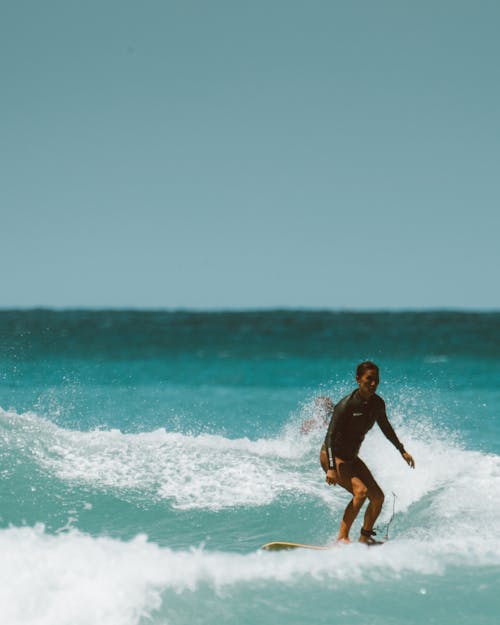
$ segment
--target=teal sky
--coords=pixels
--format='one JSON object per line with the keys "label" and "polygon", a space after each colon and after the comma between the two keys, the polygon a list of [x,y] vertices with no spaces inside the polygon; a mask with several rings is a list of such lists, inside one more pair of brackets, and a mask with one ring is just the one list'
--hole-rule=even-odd
{"label": "teal sky", "polygon": [[309,307],[373,309],[430,308],[500,309],[499,269],[500,191],[500,3],[492,1],[237,1],[13,1],[0,1],[0,205],[2,229],[0,306],[216,308]]}

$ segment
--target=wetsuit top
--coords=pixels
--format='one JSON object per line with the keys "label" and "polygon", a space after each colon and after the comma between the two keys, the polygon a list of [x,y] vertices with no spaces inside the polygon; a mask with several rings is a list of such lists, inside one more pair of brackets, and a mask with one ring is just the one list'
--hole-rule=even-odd
{"label": "wetsuit top", "polygon": [[386,437],[402,454],[405,450],[388,420],[386,413],[384,400],[379,395],[374,395],[368,400],[363,399],[357,389],[350,394],[346,396],[335,406],[325,439],[325,445],[328,455],[329,468],[335,468],[335,457],[350,461],[355,460],[357,456],[362,442],[366,434],[373,426],[376,421]]}

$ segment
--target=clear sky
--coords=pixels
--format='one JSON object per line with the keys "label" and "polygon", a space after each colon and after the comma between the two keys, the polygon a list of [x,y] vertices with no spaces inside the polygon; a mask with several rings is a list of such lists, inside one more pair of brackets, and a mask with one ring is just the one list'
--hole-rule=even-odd
{"label": "clear sky", "polygon": [[500,309],[500,171],[500,3],[496,1],[197,0],[1,1],[0,6],[0,141],[1,281],[0,306],[195,308],[323,307],[337,309],[437,308]]}

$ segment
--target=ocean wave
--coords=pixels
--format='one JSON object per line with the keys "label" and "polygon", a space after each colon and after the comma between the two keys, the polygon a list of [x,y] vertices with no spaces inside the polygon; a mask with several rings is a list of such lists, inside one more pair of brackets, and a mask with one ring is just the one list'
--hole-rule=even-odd
{"label": "ocean wave", "polygon": [[[151,432],[131,434],[115,430],[97,430],[86,432],[64,429],[33,413],[18,414],[0,409],[0,438],[3,448],[14,448],[34,461],[47,472],[67,482],[91,484],[93,487],[146,494],[152,501],[169,500],[178,509],[208,509],[216,511],[225,508],[266,505],[285,492],[319,495],[322,482],[303,475],[302,468],[311,462],[308,453],[312,442],[303,437],[286,435],[273,439],[251,440],[247,438],[232,439],[210,434],[191,435],[159,429]],[[318,473],[317,456],[315,452],[315,461],[312,465],[314,474]]]}
{"label": "ocean wave", "polygon": [[[267,506],[282,496],[316,498],[335,510],[344,508],[346,493],[340,489],[326,486],[318,462],[318,452],[323,434],[322,429],[303,436],[295,419],[275,438],[252,440],[247,438],[233,439],[207,434],[196,435],[160,430],[142,433],[123,433],[118,430],[97,430],[86,432],[65,429],[34,413],[21,414],[0,409],[0,453],[13,450],[34,462],[47,474],[69,483],[89,485],[94,488],[145,498],[152,502],[169,501],[174,508],[218,511],[229,508]],[[428,523],[430,532],[445,521],[455,527],[461,519],[467,525],[476,523],[479,509],[485,524],[495,522],[500,506],[496,493],[500,492],[500,456],[464,449],[450,434],[423,420],[400,424],[398,431],[407,448],[416,457],[417,469],[410,470],[376,427],[363,445],[363,457],[390,499],[390,492],[397,494],[397,511],[403,513],[424,503],[418,511],[423,526]],[[382,520],[390,515],[392,506],[385,504]],[[441,520],[426,519],[426,514]]]}
{"label": "ocean wave", "polygon": [[34,527],[11,527],[0,531],[0,603],[2,607],[2,622],[6,625],[96,625],[134,625],[145,622],[169,600],[165,592],[192,593],[204,586],[216,593],[241,585],[257,590],[264,582],[269,593],[271,584],[277,584],[276,590],[281,596],[284,586],[292,588],[309,580],[326,591],[352,588],[352,584],[366,586],[372,583],[388,582],[406,575],[440,576],[453,567],[500,566],[500,541],[496,536],[490,541],[481,540],[478,536],[469,536],[459,541],[452,538],[420,542],[416,540],[400,540],[376,549],[368,549],[362,545],[338,546],[327,552],[299,551],[272,553],[257,551],[244,555],[225,552],[209,552],[201,548],[178,551],[149,542],[143,534],[128,542],[105,537],[93,537],[75,530],[56,536],[46,533],[42,524]]}

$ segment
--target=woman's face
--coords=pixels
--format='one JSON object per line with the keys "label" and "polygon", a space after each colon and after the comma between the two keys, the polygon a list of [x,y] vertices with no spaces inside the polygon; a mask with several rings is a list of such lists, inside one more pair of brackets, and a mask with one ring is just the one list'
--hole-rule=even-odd
{"label": "woman's face", "polygon": [[357,380],[359,387],[360,394],[365,398],[369,398],[375,394],[377,387],[379,383],[379,375],[377,370],[373,369],[368,369],[359,377],[357,377]]}

